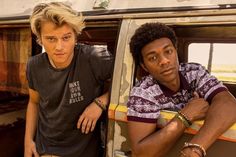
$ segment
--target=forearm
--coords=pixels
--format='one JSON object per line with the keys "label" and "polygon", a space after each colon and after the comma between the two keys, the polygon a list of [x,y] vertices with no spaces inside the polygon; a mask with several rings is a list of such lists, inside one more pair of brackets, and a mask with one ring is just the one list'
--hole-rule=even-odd
{"label": "forearm", "polygon": [[223,133],[232,125],[236,122],[236,102],[234,98],[229,94],[226,92],[221,92],[223,93],[219,93],[217,97],[213,99],[204,123],[204,124],[197,134],[194,137],[191,141],[191,143],[196,143],[201,145],[206,149],[208,149],[219,136]]}
{"label": "forearm", "polygon": [[165,155],[179,138],[183,133],[186,128],[183,123],[183,122],[176,118],[174,118],[163,128],[153,133],[149,136],[140,141],[135,145],[133,146],[134,150],[133,150],[135,155],[138,157],[160,157]]}
{"label": "forearm", "polygon": [[25,142],[33,140],[34,138],[35,133],[37,125],[38,115],[38,106],[35,104],[29,102],[27,109],[26,116],[26,122],[25,137]]}

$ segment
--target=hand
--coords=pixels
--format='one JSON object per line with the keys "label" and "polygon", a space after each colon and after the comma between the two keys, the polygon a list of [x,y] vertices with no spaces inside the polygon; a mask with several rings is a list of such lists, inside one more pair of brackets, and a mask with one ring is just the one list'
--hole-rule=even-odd
{"label": "hand", "polygon": [[209,107],[209,103],[204,99],[203,98],[199,98],[199,96],[195,91],[194,93],[194,98],[188,102],[188,104],[180,111],[185,115],[186,115],[187,118],[192,122],[196,120],[200,120],[204,118],[206,115]]}
{"label": "hand", "polygon": [[89,133],[90,130],[92,132],[94,129],[97,121],[101,115],[102,113],[102,109],[93,102],[87,107],[86,108],[80,117],[77,123],[77,128],[80,129],[81,129],[82,133],[86,133],[85,134]]}
{"label": "hand", "polygon": [[34,141],[30,141],[27,143],[25,143],[24,157],[39,157],[39,154],[37,153],[36,146]]}

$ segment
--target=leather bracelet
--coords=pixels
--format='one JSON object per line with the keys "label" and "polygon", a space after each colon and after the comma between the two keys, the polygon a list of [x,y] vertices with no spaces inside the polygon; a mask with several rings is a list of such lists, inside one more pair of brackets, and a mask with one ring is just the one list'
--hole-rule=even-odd
{"label": "leather bracelet", "polygon": [[96,102],[94,103],[102,109],[102,110],[106,110],[106,106],[102,104],[102,103],[97,97],[96,100],[95,98],[93,102]]}
{"label": "leather bracelet", "polygon": [[181,114],[178,113],[174,116],[177,118],[184,124],[184,126],[188,128],[189,127],[190,127],[189,123],[188,122]]}
{"label": "leather bracelet", "polygon": [[180,111],[177,112],[187,121],[190,126],[192,125],[192,123],[187,117],[187,116]]}
{"label": "leather bracelet", "polygon": [[188,148],[197,148],[199,151],[200,149],[200,151],[202,155],[200,156],[205,157],[206,155],[206,151],[202,146],[198,144],[185,142],[183,148],[181,149]]}

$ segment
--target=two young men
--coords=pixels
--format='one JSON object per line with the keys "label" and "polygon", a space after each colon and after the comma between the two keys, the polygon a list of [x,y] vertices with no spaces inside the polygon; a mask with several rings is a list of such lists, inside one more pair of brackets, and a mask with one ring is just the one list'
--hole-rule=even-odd
{"label": "two young men", "polygon": [[[84,24],[81,16],[64,3],[53,3],[36,5],[30,20],[32,31],[37,37],[39,42],[44,48],[46,52],[33,57],[29,61],[27,67],[27,76],[29,83],[29,93],[30,97],[26,115],[25,157],[52,155],[67,157],[79,156],[95,157],[99,156],[100,145],[99,138],[99,119],[109,100],[108,93],[102,93],[104,81],[111,78],[113,61],[112,57],[106,50],[84,45],[77,45],[77,35],[82,31]],[[131,52],[136,62],[146,71],[150,74],[142,79],[142,81],[133,88],[128,104],[128,125],[133,153],[136,156],[156,157],[165,155],[183,133],[186,128],[190,126],[194,120],[205,119],[204,125],[191,141],[189,141],[181,152],[182,157],[186,156],[195,157],[204,156],[205,152],[216,139],[236,121],[236,104],[235,100],[228,91],[226,87],[213,76],[209,75],[207,71],[200,64],[179,64],[176,50],[177,42],[174,32],[168,26],[158,23],[149,23],[140,27],[132,38],[130,44]],[[180,112],[162,129],[157,131],[156,122],[163,108]]]}

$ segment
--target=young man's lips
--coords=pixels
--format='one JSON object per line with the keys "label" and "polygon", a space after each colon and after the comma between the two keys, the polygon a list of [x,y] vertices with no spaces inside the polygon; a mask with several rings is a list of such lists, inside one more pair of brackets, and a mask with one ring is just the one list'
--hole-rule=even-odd
{"label": "young man's lips", "polygon": [[171,74],[173,71],[173,69],[171,68],[169,69],[167,69],[161,72],[161,74],[168,75],[166,74]]}
{"label": "young man's lips", "polygon": [[56,56],[62,56],[66,53],[55,53]]}

